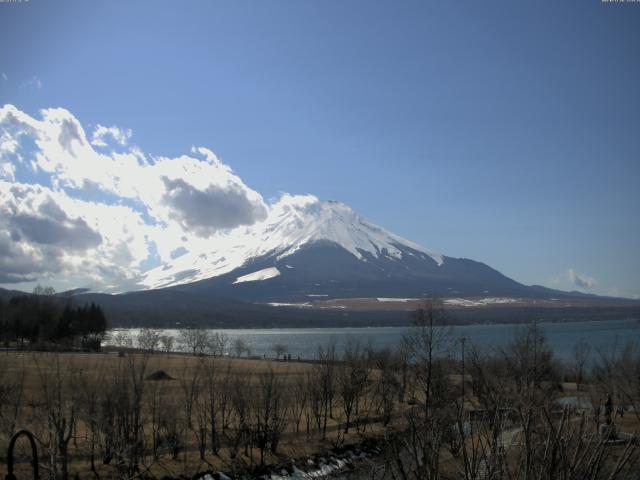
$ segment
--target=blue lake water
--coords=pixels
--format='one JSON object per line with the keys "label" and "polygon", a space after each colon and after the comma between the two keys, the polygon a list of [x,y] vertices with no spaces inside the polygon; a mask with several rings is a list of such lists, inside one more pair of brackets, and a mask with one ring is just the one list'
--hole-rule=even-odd
{"label": "blue lake water", "polygon": [[[370,345],[377,349],[391,348],[399,344],[406,333],[410,331],[410,327],[372,327],[368,328],[308,328],[286,329],[211,329],[211,333],[222,332],[226,334],[231,343],[240,336],[250,347],[253,355],[274,357],[273,346],[277,344],[284,344],[293,358],[310,359],[315,358],[319,347],[335,341],[339,352],[350,339],[358,340],[361,344]],[[618,320],[552,323],[540,323],[556,356],[561,359],[568,359],[576,342],[583,339],[593,347],[594,351],[624,346],[630,341],[640,342],[640,321],[633,319]],[[506,345],[513,337],[514,330],[518,326],[511,324],[497,324],[493,325],[470,325],[451,327],[453,338],[465,337],[469,343],[485,347]],[[163,330],[163,334],[178,336],[178,330]],[[127,329],[134,336],[138,333],[138,329]]]}

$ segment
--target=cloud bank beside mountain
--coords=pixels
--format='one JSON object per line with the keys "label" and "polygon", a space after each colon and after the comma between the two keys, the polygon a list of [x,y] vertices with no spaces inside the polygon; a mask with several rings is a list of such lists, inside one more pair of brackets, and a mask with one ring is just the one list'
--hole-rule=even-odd
{"label": "cloud bank beside mountain", "polygon": [[11,105],[6,105],[0,109],[0,284],[9,285],[35,281],[56,284],[59,288],[85,286],[102,290],[123,290],[136,284],[142,271],[170,259],[176,251],[202,247],[210,237],[222,231],[252,224],[266,216],[268,207],[261,195],[249,187],[225,164],[206,148],[194,147],[190,153],[174,158],[148,155],[133,143],[131,130],[99,125],[89,133],[71,112],[60,108],[42,110],[36,118]]}

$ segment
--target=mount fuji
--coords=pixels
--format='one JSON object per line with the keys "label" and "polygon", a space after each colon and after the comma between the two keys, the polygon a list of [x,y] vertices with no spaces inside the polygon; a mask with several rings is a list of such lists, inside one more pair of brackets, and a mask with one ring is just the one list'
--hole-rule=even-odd
{"label": "mount fuji", "polygon": [[265,219],[251,226],[216,235],[210,239],[211,250],[190,252],[145,273],[142,283],[144,289],[170,289],[213,294],[245,301],[277,302],[319,298],[461,296],[533,296],[536,291],[508,278],[485,264],[471,260],[447,257],[394,234],[366,220],[344,204],[333,201],[321,201],[313,196],[284,196],[271,209]]}
{"label": "mount fuji", "polygon": [[252,225],[219,233],[206,240],[204,249],[187,244],[181,249],[182,255],[144,273],[137,290],[114,295],[77,290],[63,293],[81,303],[96,302],[104,308],[113,326],[167,326],[196,325],[214,327],[289,327],[406,325],[409,320],[407,313],[420,305],[421,299],[437,296],[454,312],[454,318],[461,322],[514,322],[534,319],[561,320],[570,319],[640,317],[640,302],[555,290],[539,286],[526,286],[511,279],[483,263],[468,259],[444,256],[392,233],[366,220],[344,204],[332,201],[320,201],[315,196],[284,196],[269,208],[266,218]]}

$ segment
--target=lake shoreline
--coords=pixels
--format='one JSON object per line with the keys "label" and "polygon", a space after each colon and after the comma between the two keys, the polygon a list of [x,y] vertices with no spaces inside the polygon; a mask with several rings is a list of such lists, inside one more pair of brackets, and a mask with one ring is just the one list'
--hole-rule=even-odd
{"label": "lake shoreline", "polygon": [[[387,325],[383,324],[333,326],[310,326],[306,325],[286,326],[224,326],[213,324],[203,324],[193,325],[189,324],[172,326],[156,325],[138,325],[116,326],[107,330],[108,332],[115,331],[136,330],[144,328],[150,328],[168,331],[173,330],[178,331],[187,328],[192,328],[209,329],[218,331],[269,330],[306,330],[349,329],[359,329],[363,330],[375,328],[409,328],[413,326],[412,320],[405,322],[395,322]],[[525,325],[534,322],[540,325],[575,323],[604,322],[621,320],[620,316],[613,318],[573,318],[546,320],[547,319],[534,320],[510,321],[505,319],[504,321],[495,321],[473,322],[451,320],[447,325],[454,327],[477,326],[514,326]],[[637,321],[640,325],[640,315],[634,316],[623,317],[622,320],[629,321]]]}
{"label": "lake shoreline", "polygon": [[[226,353],[232,353],[234,342],[240,339],[248,346],[251,357],[276,359],[274,347],[282,345],[292,360],[312,360],[316,358],[319,347],[334,344],[338,351],[342,351],[348,342],[356,341],[375,350],[392,349],[399,345],[404,335],[412,330],[410,326],[395,327],[273,328],[254,329],[248,328],[216,328],[204,329],[213,334],[224,334],[228,342]],[[604,349],[622,345],[628,341],[640,341],[640,322],[632,317],[619,319],[557,322],[537,322],[547,337],[552,350],[560,358],[568,358],[576,342],[582,338],[596,349]],[[484,348],[500,347],[511,340],[520,323],[497,323],[489,324],[451,325],[451,341],[455,344],[462,336],[468,340],[468,346],[474,345]],[[135,338],[141,329],[113,329],[111,337],[104,345],[110,348],[119,347],[112,342],[117,333],[121,333]],[[181,328],[161,329],[160,334],[176,337],[176,344]]]}

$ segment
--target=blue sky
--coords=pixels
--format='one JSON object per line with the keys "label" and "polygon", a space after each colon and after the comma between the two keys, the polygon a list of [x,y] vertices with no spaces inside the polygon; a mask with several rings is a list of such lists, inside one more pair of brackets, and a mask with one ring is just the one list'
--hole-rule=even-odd
{"label": "blue sky", "polygon": [[[343,201],[368,219],[443,254],[481,260],[522,283],[627,296],[640,295],[640,4],[591,1],[472,2],[270,1],[100,2],[31,0],[0,5],[0,105],[10,104],[34,119],[41,109],[64,107],[90,133],[98,124],[133,131],[126,144],[137,146],[149,156],[179,157],[195,146],[206,147],[234,171],[238,182],[271,203],[284,191]],[[26,171],[12,181],[26,183]],[[40,182],[37,172],[29,175],[29,182]]]}

